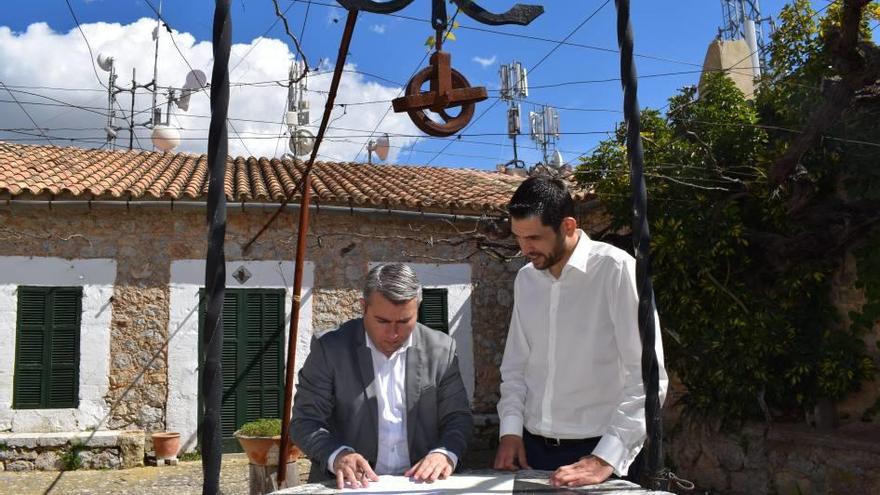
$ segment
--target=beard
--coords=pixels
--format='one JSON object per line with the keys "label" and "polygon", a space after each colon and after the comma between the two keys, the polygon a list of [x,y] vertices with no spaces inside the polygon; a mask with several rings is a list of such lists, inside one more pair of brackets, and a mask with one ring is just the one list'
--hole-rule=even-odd
{"label": "beard", "polygon": [[528,255],[534,267],[539,270],[545,270],[556,264],[564,258],[565,251],[564,237],[561,232],[557,235],[556,243],[550,253],[533,253]]}

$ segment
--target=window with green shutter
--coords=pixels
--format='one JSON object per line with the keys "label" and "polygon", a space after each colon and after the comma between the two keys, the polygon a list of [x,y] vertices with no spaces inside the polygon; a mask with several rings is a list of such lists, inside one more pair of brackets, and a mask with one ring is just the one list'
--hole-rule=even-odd
{"label": "window with green shutter", "polygon": [[[280,418],[283,400],[284,334],[284,289],[226,289],[222,314],[224,331],[222,353],[223,392],[221,402],[221,424],[222,446],[224,452],[237,452],[241,449],[233,434],[243,423],[262,418]],[[199,349],[200,362],[204,361],[204,351],[201,340],[206,312],[204,290],[200,290],[200,308],[199,317],[200,339]],[[200,402],[199,417],[201,423],[202,407]]]}
{"label": "window with green shutter", "polygon": [[448,309],[448,290],[440,288],[425,288],[423,291],[423,297],[418,314],[418,322],[423,324],[433,329],[449,334]]}
{"label": "window with green shutter", "polygon": [[80,351],[79,347],[80,333],[82,287],[42,287],[20,286],[18,290],[18,301],[13,398],[13,409],[35,409],[74,408],[78,406],[78,392]]}

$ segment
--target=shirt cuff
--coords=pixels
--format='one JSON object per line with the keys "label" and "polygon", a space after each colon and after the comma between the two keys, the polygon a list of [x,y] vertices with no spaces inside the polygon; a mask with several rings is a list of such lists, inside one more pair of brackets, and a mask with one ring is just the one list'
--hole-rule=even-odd
{"label": "shirt cuff", "polygon": [[454,453],[446,449],[442,448],[435,448],[428,453],[441,453],[445,455],[452,461],[453,467],[453,472],[457,468],[458,458]]}
{"label": "shirt cuff", "polygon": [[350,450],[351,452],[355,452],[354,449],[346,445],[343,445],[337,449],[329,456],[328,461],[327,468],[332,474],[336,474],[335,472],[334,465],[336,458],[343,450]]}
{"label": "shirt cuff", "polygon": [[523,434],[523,421],[522,417],[514,416],[505,416],[500,419],[499,432],[499,438],[508,435],[513,435],[521,437]]}
{"label": "shirt cuff", "polygon": [[628,452],[622,441],[614,435],[606,434],[601,437],[597,445],[592,451],[592,455],[598,457],[607,463],[612,466],[615,475],[622,477],[626,475],[629,465],[629,457]]}

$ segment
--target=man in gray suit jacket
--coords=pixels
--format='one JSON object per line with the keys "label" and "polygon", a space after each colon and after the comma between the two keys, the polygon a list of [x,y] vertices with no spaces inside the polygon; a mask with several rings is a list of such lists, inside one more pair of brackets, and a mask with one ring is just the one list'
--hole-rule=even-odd
{"label": "man in gray suit jacket", "polygon": [[340,489],[347,485],[356,488],[378,479],[376,474],[400,474],[429,482],[449,476],[454,470],[472,435],[473,420],[467,395],[460,373],[453,338],[417,323],[418,308],[421,301],[421,287],[413,270],[403,263],[378,265],[369,272],[364,292],[363,317],[349,321],[313,342],[311,351],[300,372],[291,425],[291,439],[312,459],[312,480],[334,474]]}

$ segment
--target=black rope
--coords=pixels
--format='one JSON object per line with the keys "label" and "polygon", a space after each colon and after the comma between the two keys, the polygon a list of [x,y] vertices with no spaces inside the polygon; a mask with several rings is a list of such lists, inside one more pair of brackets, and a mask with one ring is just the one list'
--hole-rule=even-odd
{"label": "black rope", "polygon": [[650,233],[647,215],[647,195],[644,174],[644,159],[640,131],[640,116],[637,95],[637,77],[633,54],[633,34],[630,19],[630,0],[615,0],[617,11],[617,32],[621,58],[621,78],[624,94],[624,112],[627,128],[627,155],[631,171],[630,177],[634,216],[632,226],[632,234],[636,265],[637,288],[639,293],[638,322],[642,346],[642,376],[646,394],[645,411],[647,434],[645,449],[645,469],[643,476],[646,485],[655,485],[653,481],[663,463],[661,409],[659,398],[659,369],[655,348],[656,331],[654,315],[655,309],[653,289],[651,279],[650,252]]}
{"label": "black rope", "polygon": [[214,61],[210,88],[211,118],[208,140],[208,153],[209,183],[207,201],[208,239],[205,276],[206,314],[202,340],[205,357],[202,373],[203,416],[200,432],[203,474],[203,495],[218,495],[222,450],[222,438],[220,425],[222,393],[222,371],[221,360],[223,336],[222,310],[225,293],[225,267],[224,244],[226,225],[225,171],[228,152],[227,119],[229,99],[229,75],[228,66],[231,44],[231,23],[230,0],[216,0],[213,29],[213,49]]}

